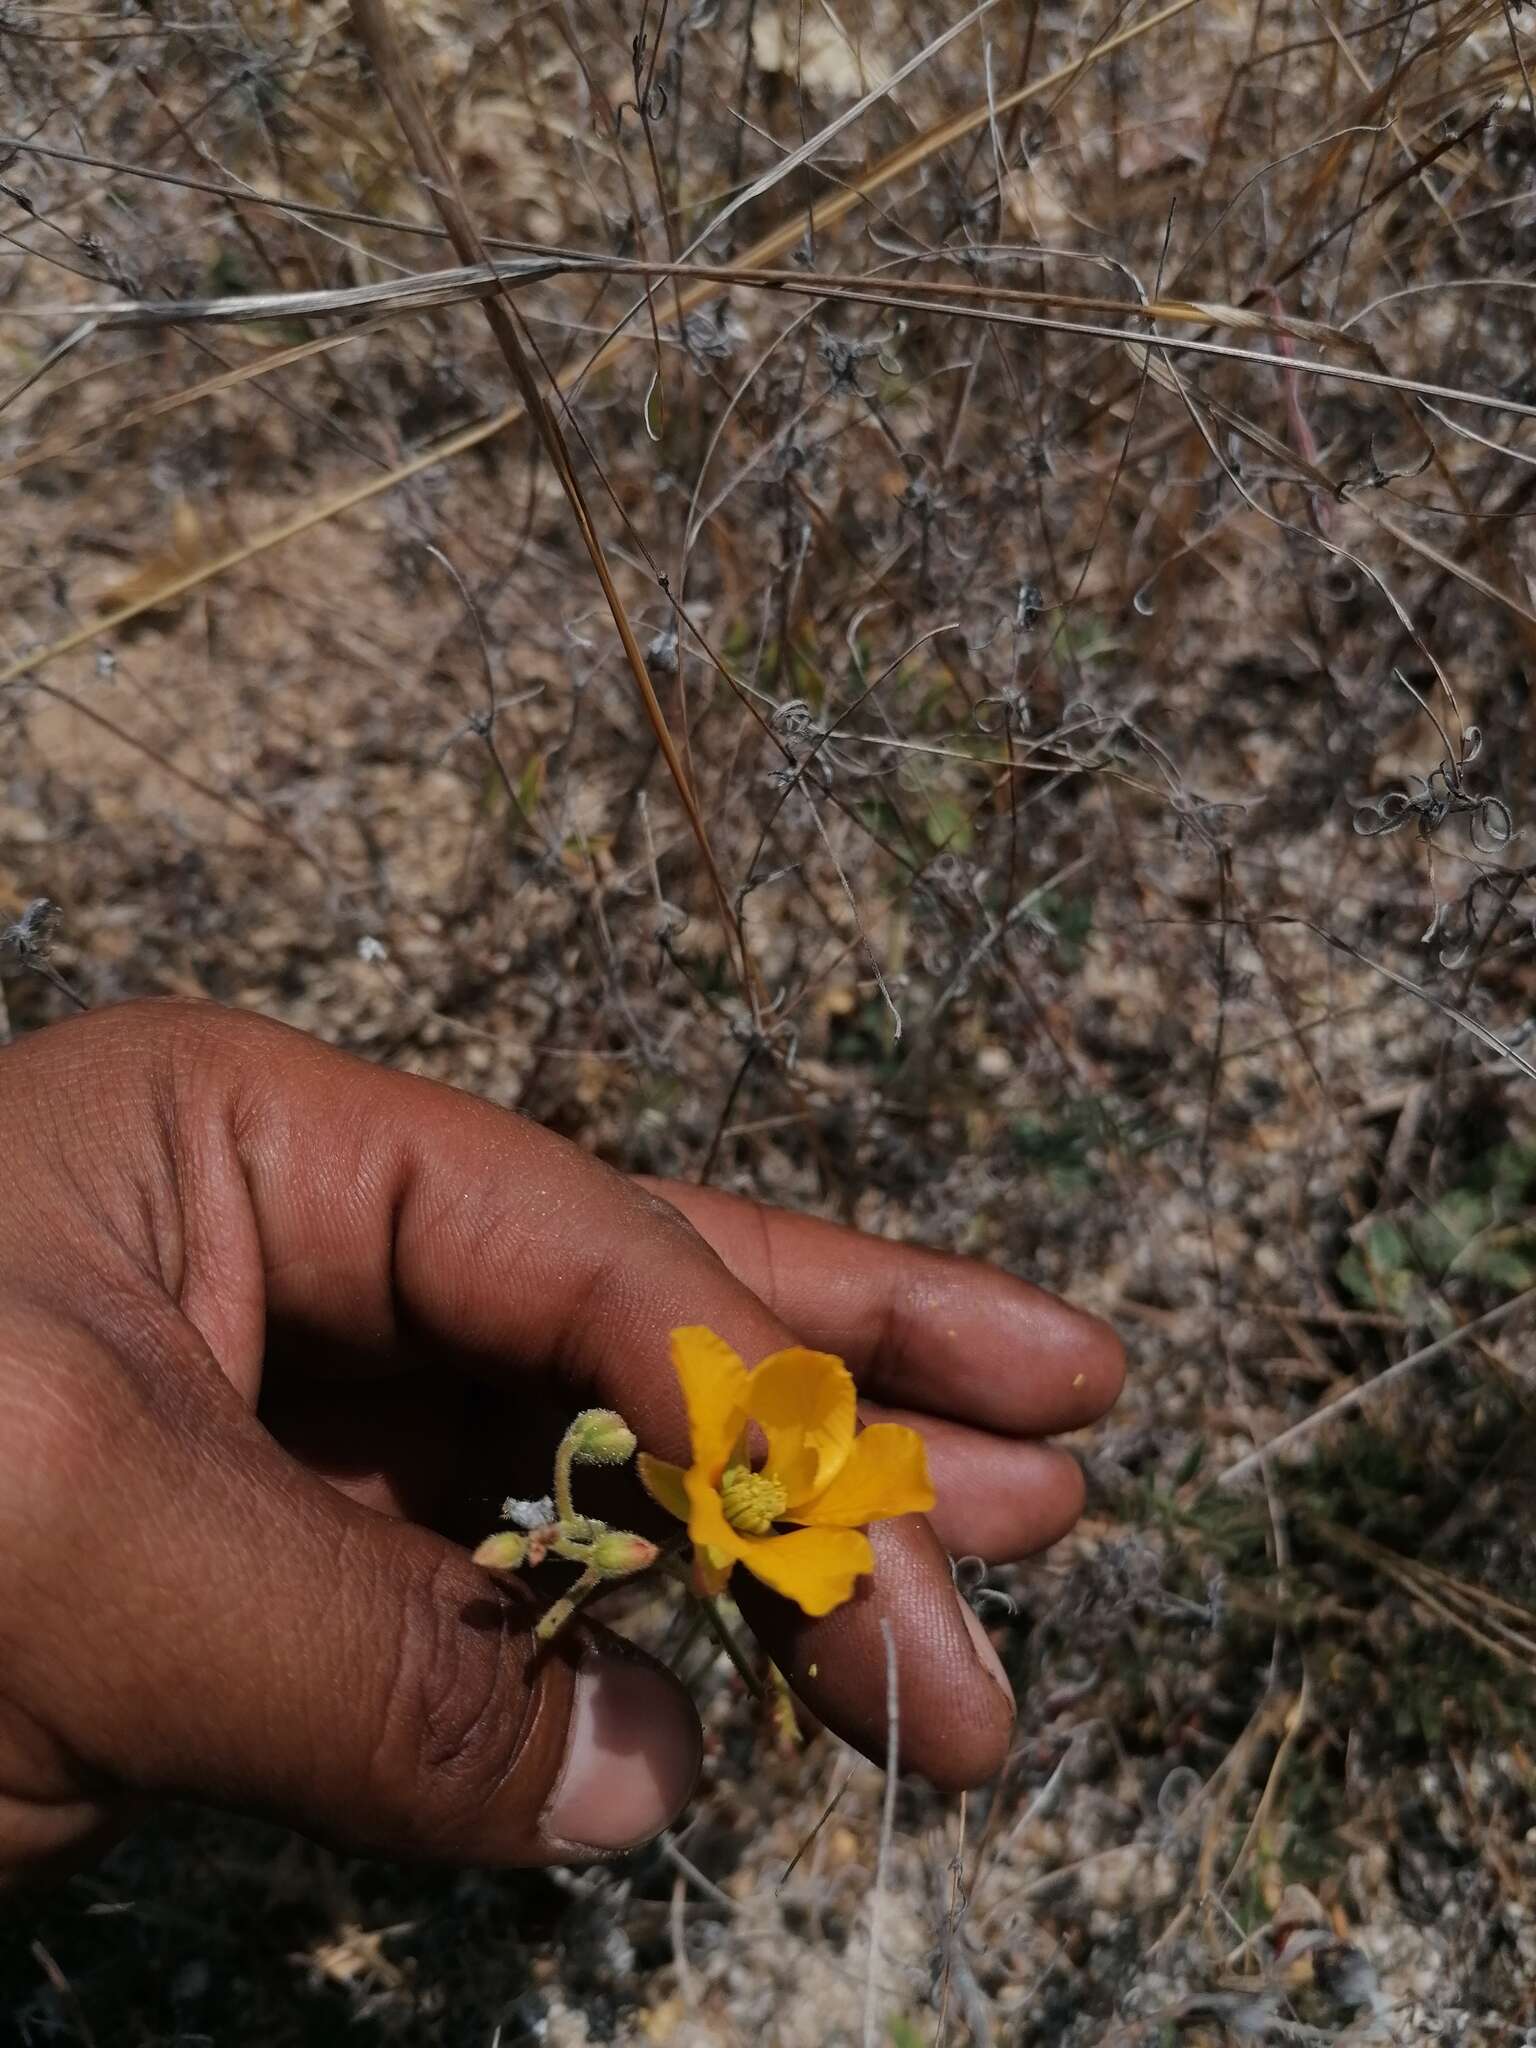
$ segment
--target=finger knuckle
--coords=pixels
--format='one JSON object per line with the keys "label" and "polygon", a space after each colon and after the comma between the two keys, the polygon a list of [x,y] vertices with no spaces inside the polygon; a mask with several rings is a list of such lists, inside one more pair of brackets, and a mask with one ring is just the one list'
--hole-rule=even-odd
{"label": "finger knuckle", "polygon": [[610,1348],[616,1356],[631,1348],[630,1333],[656,1319],[658,1307],[675,1303],[667,1312],[674,1323],[689,1320],[685,1305],[702,1285],[712,1285],[723,1270],[714,1251],[677,1209],[649,1191],[621,1183],[618,1191],[626,1208],[622,1225],[607,1243],[595,1248],[575,1281],[563,1310],[563,1341],[568,1348],[580,1331],[591,1349]]}
{"label": "finger knuckle", "polygon": [[448,1847],[472,1832],[478,1817],[499,1798],[515,1768],[526,1714],[526,1640],[502,1614],[479,1619],[459,1561],[447,1557],[430,1563],[414,1577],[395,1619],[397,1633],[390,1647],[371,1758],[372,1794],[393,1838],[411,1840],[425,1853]]}
{"label": "finger knuckle", "polygon": [[15,1563],[31,1555],[67,1553],[66,1530],[110,1496],[114,1442],[126,1418],[118,1378],[84,1347],[65,1348],[50,1326],[21,1322],[11,1327],[0,1360],[0,1440],[5,1446],[5,1479],[0,1488],[0,1555]]}

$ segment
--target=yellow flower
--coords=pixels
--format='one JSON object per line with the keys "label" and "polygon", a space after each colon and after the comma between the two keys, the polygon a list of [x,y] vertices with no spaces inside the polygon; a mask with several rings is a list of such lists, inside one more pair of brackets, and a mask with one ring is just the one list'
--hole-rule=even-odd
{"label": "yellow flower", "polygon": [[[702,1326],[672,1331],[672,1360],[685,1397],[693,1458],[686,1470],[641,1453],[640,1474],[651,1495],[689,1528],[702,1590],[718,1594],[736,1562],[814,1617],[824,1615],[851,1597],[856,1577],[874,1567],[864,1524],[933,1507],[935,1499],[921,1437],[902,1425],[879,1423],[857,1433],[855,1385],[841,1359],[799,1347],[776,1352],[750,1371],[724,1341]],[[748,1424],[757,1424],[768,1446],[760,1470],[749,1463]]]}

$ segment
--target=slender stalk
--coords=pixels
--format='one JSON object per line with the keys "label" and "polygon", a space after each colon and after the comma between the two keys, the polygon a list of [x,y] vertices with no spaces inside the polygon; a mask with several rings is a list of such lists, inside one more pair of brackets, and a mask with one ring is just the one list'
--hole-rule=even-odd
{"label": "slender stalk", "polygon": [[577,1609],[604,1581],[603,1574],[589,1567],[574,1583],[566,1594],[552,1605],[541,1617],[535,1627],[534,1634],[538,1641],[549,1641],[573,1616]]}
{"label": "slender stalk", "polygon": [[557,1517],[562,1524],[576,1520],[572,1487],[572,1472],[574,1460],[574,1446],[569,1431],[562,1437],[556,1452],[553,1473],[553,1493]]}
{"label": "slender stalk", "polygon": [[[701,807],[672,737],[560,429],[530,360],[510,296],[499,291],[481,304],[528,417],[533,422],[562,487],[606,601],[649,722],[678,793],[706,869],[722,925],[737,951],[744,988],[750,990],[753,978],[741,934],[710,845]],[[466,206],[456,175],[443,149],[403,57],[386,0],[351,0],[352,19],[372,58],[380,81],[460,260],[467,264],[488,263],[488,254]]]}

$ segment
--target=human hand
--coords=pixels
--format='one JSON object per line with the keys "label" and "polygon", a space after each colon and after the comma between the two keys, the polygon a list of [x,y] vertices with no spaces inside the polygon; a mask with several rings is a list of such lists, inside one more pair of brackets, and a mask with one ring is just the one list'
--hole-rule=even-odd
{"label": "human hand", "polygon": [[995,1654],[954,1589],[944,1550],[1002,1561],[1040,1549],[1071,1527],[1083,1500],[1076,1462],[1037,1438],[1095,1420],[1119,1391],[1122,1354],[1106,1325],[1003,1273],[695,1188],[626,1180],[551,1133],[473,1097],[348,1057],[281,1025],[207,1005],[144,1002],[50,1027],[0,1057],[0,1881],[69,1860],[107,1836],[136,1797],[173,1793],[261,1812],[352,1848],[492,1863],[583,1861],[650,1837],[672,1819],[693,1788],[700,1732],[688,1695],[660,1666],[587,1621],[536,1647],[528,1593],[478,1571],[462,1544],[485,1533],[487,1499],[544,1491],[558,1434],[578,1407],[615,1407],[658,1456],[683,1457],[687,1432],[666,1349],[673,1325],[707,1323],[751,1362],[795,1340],[840,1354],[858,1379],[867,1415],[906,1420],[927,1438],[938,1508],[875,1527],[876,1572],[847,1604],[815,1622],[738,1574],[741,1608],[798,1693],[835,1732],[884,1759],[887,1621],[899,1671],[901,1763],[948,1790],[981,1782],[1003,1762],[1014,1712]]}

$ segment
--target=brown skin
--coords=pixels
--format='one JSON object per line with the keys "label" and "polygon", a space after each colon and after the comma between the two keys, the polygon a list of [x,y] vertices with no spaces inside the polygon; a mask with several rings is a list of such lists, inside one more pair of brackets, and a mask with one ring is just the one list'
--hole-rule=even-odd
{"label": "brown skin", "polygon": [[[1071,1527],[1083,1499],[1076,1462],[1037,1439],[1097,1419],[1120,1389],[1122,1354],[1108,1327],[1008,1275],[694,1188],[629,1181],[539,1128],[473,1097],[350,1058],[277,1024],[204,1004],[131,1004],[51,1028],[0,1054],[0,1878],[42,1871],[91,1848],[138,1797],[173,1793],[263,1812],[351,1848],[493,1863],[553,1863],[585,1854],[541,1819],[565,1757],[575,1666],[614,1641],[590,1624],[536,1654],[525,1592],[476,1570],[461,1545],[486,1532],[504,1491],[543,1492],[559,1427],[578,1406],[617,1407],[657,1455],[684,1458],[687,1436],[666,1350],[673,1325],[707,1323],[752,1361],[794,1340],[841,1353],[859,1380],[867,1415],[894,1414],[925,1432],[939,1508],[876,1528],[877,1572],[846,1607],[815,1623],[737,1575],[743,1611],[817,1716],[869,1754],[884,1757],[885,1618],[897,1645],[903,1764],[950,1790],[983,1782],[1004,1760],[1013,1716],[966,1630],[943,1548],[1002,1560],[1040,1549]],[[666,1679],[647,1678],[657,1715],[692,1730],[691,1711]],[[633,1497],[623,1511],[657,1533]]]}

